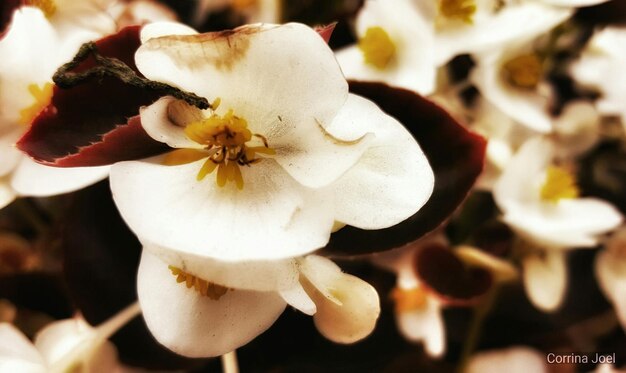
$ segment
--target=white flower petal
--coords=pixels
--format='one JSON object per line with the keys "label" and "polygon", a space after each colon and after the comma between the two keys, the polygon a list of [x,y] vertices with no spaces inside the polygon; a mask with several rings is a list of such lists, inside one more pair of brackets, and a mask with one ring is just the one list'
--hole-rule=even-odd
{"label": "white flower petal", "polygon": [[286,304],[277,293],[239,290],[230,290],[217,300],[201,295],[196,291],[176,282],[176,278],[168,271],[168,264],[144,250],[139,268],[138,279],[138,293],[145,320],[150,330],[158,341],[176,353],[190,357],[205,357],[222,355],[244,345],[269,328],[284,310]]}
{"label": "white flower petal", "polygon": [[567,279],[567,271],[565,254],[558,251],[551,250],[546,252],[542,255],[534,254],[527,255],[523,260],[523,266],[524,274],[523,279],[527,295],[532,304],[541,310],[548,312],[556,310],[562,302],[565,294]]}
{"label": "white flower petal", "polygon": [[265,291],[288,291],[298,285],[299,271],[295,259],[288,259],[227,262],[213,259],[204,255],[169,249],[152,243],[144,242],[143,248],[167,263],[206,280],[222,286],[246,290]]}
{"label": "white flower petal", "polygon": [[505,214],[503,220],[513,228],[517,233],[538,244],[553,248],[590,247],[597,245],[599,235],[609,232],[619,226],[623,219],[619,211],[609,203],[595,198],[584,198],[580,199],[564,199],[553,205],[548,204],[540,207],[520,204],[510,208]]}
{"label": "white flower petal", "polygon": [[604,294],[612,303],[623,328],[626,329],[626,261],[624,254],[626,247],[626,230],[622,229],[613,235],[606,248],[596,256],[594,269],[600,288]]}
{"label": "white flower petal", "polygon": [[345,102],[348,92],[347,84],[330,48],[315,31],[301,24],[290,23],[282,26],[270,25],[248,25],[233,31],[209,34],[155,38],[148,41],[139,48],[135,57],[138,68],[148,78],[177,86],[212,101],[217,98],[221,99],[220,110],[234,109],[235,114],[247,120],[250,130],[277,141],[291,132],[327,125]]}
{"label": "white flower petal", "polygon": [[314,322],[319,332],[327,338],[338,343],[352,343],[362,339],[369,335],[373,330],[380,312],[379,298],[375,289],[366,282],[354,276],[342,273],[340,269],[328,259],[318,256],[310,255],[301,260],[301,270],[306,279],[301,283],[317,307],[317,311],[314,316]]}
{"label": "white flower petal", "polygon": [[79,348],[86,353],[90,351],[89,345],[102,343],[102,341],[95,341],[94,337],[96,333],[93,328],[80,318],[68,319],[55,322],[48,325],[38,333],[35,339],[35,345],[46,361],[48,365],[53,365]]}
{"label": "white flower petal", "polygon": [[550,94],[540,94],[535,90],[528,90],[512,87],[504,78],[501,73],[503,60],[503,56],[499,51],[480,57],[477,65],[470,75],[470,79],[476,86],[484,97],[509,116],[529,128],[541,133],[548,133],[552,128],[551,118],[547,111]]}
{"label": "white flower petal", "polygon": [[[375,134],[369,147],[356,164],[338,180],[328,187],[334,195],[335,220],[364,229],[380,229],[394,225],[411,216],[421,208],[431,195],[434,185],[434,176],[427,159],[413,137],[398,121],[382,112],[374,103],[355,95],[351,95],[349,101],[353,101],[352,109],[343,114],[351,118],[354,123],[360,123],[363,130]],[[340,129],[330,126],[329,131],[340,133]]]}
{"label": "white flower petal", "polygon": [[9,366],[16,367],[19,365],[8,365],[11,364],[18,364],[23,363],[25,368],[27,367],[33,369],[27,371],[44,371],[44,361],[39,352],[25,335],[10,323],[0,323],[0,368],[3,371],[8,371]]}
{"label": "white flower petal", "polygon": [[435,41],[436,49],[436,61],[438,66],[445,64],[456,55],[467,53],[480,53],[495,49],[511,42],[527,39],[546,32],[555,26],[564,21],[572,15],[572,10],[548,6],[534,1],[526,1],[507,5],[497,13],[477,20],[471,25],[448,28],[437,32]]}
{"label": "white flower petal", "polygon": [[11,186],[19,195],[43,197],[66,193],[78,190],[95,183],[106,178],[109,172],[110,166],[69,168],[61,168],[45,166],[35,162],[28,157],[24,156],[11,177]]}
{"label": "white flower petal", "polygon": [[111,171],[111,185],[115,201],[125,220],[136,234],[143,239],[174,250],[225,261],[270,260],[298,256],[324,246],[328,241],[333,222],[332,210],[328,205],[329,201],[320,199],[318,194],[299,185],[272,160],[268,159],[241,170],[245,184],[242,191],[230,183],[223,187],[216,186],[215,174],[210,174],[201,182],[195,180],[204,160],[180,166],[161,166],[159,157],[147,160],[123,162],[113,165]]}
{"label": "white flower petal", "polygon": [[396,312],[396,322],[401,333],[407,340],[423,343],[425,349],[430,356],[435,357],[440,357],[444,354],[446,347],[445,327],[439,304],[436,300],[429,296],[426,296],[426,303],[423,308],[405,312]]}
{"label": "white flower petal", "polygon": [[302,285],[298,283],[297,285],[289,289],[280,292],[281,297],[291,306],[308,315],[313,316],[317,311],[317,307],[313,301],[306,292]]}
{"label": "white flower petal", "polygon": [[[195,115],[194,110],[169,95],[161,98],[149,106],[140,108],[141,121],[142,127],[150,137],[157,141],[165,143],[171,147],[176,148],[180,148],[201,149],[203,146],[189,139],[184,132],[184,126],[190,123],[175,123],[171,116],[175,115],[184,120]],[[173,109],[176,108],[176,113],[172,113]]]}
{"label": "white flower petal", "polygon": [[8,178],[0,177],[0,209],[1,209],[10,204],[17,196],[15,190],[10,186],[10,182]]}
{"label": "white flower petal", "polygon": [[190,27],[181,23],[175,22],[164,22],[156,22],[148,24],[142,27],[140,34],[140,38],[142,43],[146,43],[149,39],[156,38],[164,36],[173,35],[190,35],[197,34],[197,31]]}
{"label": "white flower petal", "polygon": [[0,163],[0,177],[7,175],[14,170],[23,155],[15,146],[15,144],[23,132],[23,128],[15,128],[4,133],[0,134],[0,159],[2,160]]}
{"label": "white flower petal", "polygon": [[560,117],[555,121],[554,125],[555,133],[558,144],[557,151],[557,155],[561,158],[571,159],[583,154],[591,149],[600,140],[600,118],[598,113],[591,103],[583,101],[572,101],[566,105]]}
{"label": "white flower petal", "polygon": [[404,88],[426,95],[431,93],[435,90],[436,67],[434,61],[435,46],[432,25],[418,12],[410,1],[398,0],[382,2],[370,0],[366,1],[357,18],[357,34],[361,37],[365,35],[367,29],[371,27],[382,27],[389,35],[396,48],[396,55],[384,69],[379,69],[365,63],[363,55],[357,46],[346,47],[336,53],[337,59],[347,78],[366,81],[381,81],[393,86]]}
{"label": "white flower petal", "polygon": [[549,370],[546,364],[546,355],[527,347],[511,347],[506,349],[480,352],[473,356],[469,362],[465,373],[499,373],[503,372],[512,373],[526,373],[530,372],[537,373],[547,373]]}
{"label": "white flower petal", "polygon": [[603,3],[609,0],[541,0],[545,3],[557,6],[574,7],[583,7],[595,5]]}

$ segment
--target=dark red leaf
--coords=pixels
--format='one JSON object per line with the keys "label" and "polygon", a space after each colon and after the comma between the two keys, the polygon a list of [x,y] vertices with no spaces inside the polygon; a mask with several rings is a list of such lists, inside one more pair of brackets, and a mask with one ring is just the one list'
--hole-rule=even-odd
{"label": "dark red leaf", "polygon": [[327,42],[325,43],[329,43],[330,39],[335,28],[337,24],[336,22],[330,24],[321,26],[317,26],[314,28],[317,33]]}
{"label": "dark red leaf", "polygon": [[[115,78],[106,77],[67,89],[55,87],[51,104],[38,115],[28,132],[20,139],[17,146],[38,162],[54,166],[95,166],[109,164],[124,160],[142,158],[162,152],[166,148],[152,139],[141,129],[137,118],[139,106],[150,104],[158,98],[158,94],[125,84]],[[139,34],[140,26],[132,26],[123,29],[117,33],[96,42],[100,55],[117,58],[138,72],[134,62],[134,54],[140,44]],[[73,70],[77,72],[84,71],[95,65],[94,57],[90,57]],[[129,118],[133,118],[128,125]]]}
{"label": "dark red leaf", "polygon": [[449,248],[441,244],[433,243],[423,247],[416,253],[414,265],[423,286],[446,304],[459,306],[470,305],[490,289],[492,282],[492,277],[489,271],[483,268],[466,266]]}
{"label": "dark red leaf", "polygon": [[410,91],[395,88],[379,83],[350,82],[350,90],[375,102],[381,109],[401,122],[416,138],[427,157],[435,174],[435,184],[433,193],[429,201],[414,216],[391,228],[379,230],[363,230],[348,226],[333,234],[329,243],[323,250],[324,254],[331,256],[349,256],[382,251],[402,246],[415,240],[437,227],[452,214],[465,198],[482,170],[486,144],[485,140],[480,136],[470,132],[453,119],[447,112],[428,100]]}

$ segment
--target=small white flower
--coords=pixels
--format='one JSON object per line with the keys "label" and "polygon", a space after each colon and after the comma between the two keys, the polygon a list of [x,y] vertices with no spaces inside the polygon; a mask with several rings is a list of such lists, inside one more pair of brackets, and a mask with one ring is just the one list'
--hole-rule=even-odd
{"label": "small white flower", "polygon": [[624,73],[624,65],[626,61],[626,28],[608,27],[600,31],[596,32],[581,55],[580,59],[572,66],[571,72],[575,80],[581,84],[599,90],[602,95],[597,104],[598,111],[603,114],[621,116],[622,124],[626,129],[626,107],[623,103],[626,99],[626,73]]}
{"label": "small white flower", "polygon": [[522,346],[516,346],[505,349],[480,352],[472,356],[464,373],[498,373],[502,372],[515,373],[525,373],[529,372],[538,373],[547,373],[549,370],[546,361],[545,354],[531,348]]}
{"label": "small white flower", "polygon": [[[352,343],[369,335],[373,330],[380,311],[378,295],[373,287],[360,279],[344,273],[330,260],[317,256],[310,256],[283,261],[271,261],[255,263],[215,263],[211,268],[213,276],[200,278],[167,263],[152,253],[160,249],[146,245],[143,252],[138,275],[138,293],[145,320],[150,330],[158,341],[179,354],[192,357],[220,356],[244,345],[271,326],[289,304],[305,313],[313,316],[316,327],[326,338],[339,343]],[[296,279],[286,276],[283,284],[278,277],[288,274],[287,268],[293,268]],[[264,287],[264,291],[246,290],[255,287]],[[268,277],[278,280],[270,286]]]}
{"label": "small white flower", "polygon": [[[57,169],[37,164],[18,151],[14,144],[27,129],[34,117],[50,103],[53,86],[51,80],[53,74],[60,65],[70,60],[83,42],[98,38],[103,35],[94,29],[112,32],[115,26],[109,16],[89,1],[82,2],[65,2],[41,1],[42,9],[33,7],[21,7],[14,12],[12,20],[6,33],[0,41],[0,53],[3,57],[0,61],[0,146],[0,208],[9,203],[18,195],[45,196],[63,193],[81,188],[105,177],[108,172],[108,167],[100,167],[88,169]],[[80,28],[83,22],[90,27]],[[107,20],[103,24],[99,20]]]}
{"label": "small white flower", "polygon": [[[167,262],[180,268],[195,266],[193,273],[203,277],[202,260],[236,262],[288,258],[303,255],[326,245],[335,221],[365,229],[379,229],[395,225],[412,215],[426,202],[433,188],[433,174],[423,153],[408,131],[371,102],[351,94],[330,49],[314,30],[299,24],[250,26],[219,34],[153,37],[171,31],[175,24],[154,24],[144,27],[142,34],[144,42],[136,54],[137,67],[147,78],[168,83],[222,103],[214,110],[200,111],[168,96],[141,110],[142,124],[151,137],[179,149],[167,155],[139,161],[120,162],[111,167],[111,183],[114,199],[126,222],[141,239],[177,252]],[[193,32],[186,28],[178,32]]]}
{"label": "small white flower", "polygon": [[535,248],[524,259],[524,281],[531,300],[537,306],[546,310],[552,310],[560,304],[566,283],[565,250],[573,248],[590,247],[597,245],[599,236],[616,228],[622,222],[622,215],[609,203],[593,198],[581,198],[573,177],[567,170],[554,165],[555,149],[549,140],[538,137],[527,141],[513,158],[494,187],[494,198],[503,215],[502,219],[518,234]]}
{"label": "small white flower", "polygon": [[117,359],[117,352],[114,345],[106,340],[140,312],[138,304],[134,304],[104,323],[97,327],[92,327],[79,317],[54,322],[45,327],[37,334],[33,343],[10,323],[0,323],[0,370],[4,372],[57,373],[72,371],[78,367],[80,371],[101,372],[122,372],[122,368]]}

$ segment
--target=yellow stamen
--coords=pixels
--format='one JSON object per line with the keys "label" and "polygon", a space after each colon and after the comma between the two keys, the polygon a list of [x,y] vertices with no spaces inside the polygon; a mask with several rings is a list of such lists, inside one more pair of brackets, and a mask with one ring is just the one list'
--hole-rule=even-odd
{"label": "yellow stamen", "polygon": [[203,296],[206,296],[213,300],[218,300],[231,289],[206,281],[190,274],[174,266],[167,266],[171,272],[176,278],[177,283],[185,282],[185,286],[189,289],[192,288]]}
{"label": "yellow stamen", "polygon": [[469,24],[473,24],[473,17],[475,13],[477,8],[475,0],[440,0],[439,6],[439,10],[440,14],[449,19],[457,19]]}
{"label": "yellow stamen", "polygon": [[541,199],[555,203],[563,199],[568,199],[577,198],[579,195],[579,190],[572,174],[566,170],[562,168],[554,166],[550,166],[547,170],[546,179],[541,189]]}
{"label": "yellow stamen", "polygon": [[395,54],[396,48],[388,34],[383,28],[377,26],[368,28],[364,36],[359,40],[358,45],[364,56],[365,63],[369,64],[379,69],[383,69],[388,66]]}
{"label": "yellow stamen", "polygon": [[169,152],[165,157],[162,164],[170,166],[186,164],[194,162],[207,157],[207,152],[203,150],[191,149],[176,149],[176,150]]}
{"label": "yellow stamen", "polygon": [[45,83],[41,88],[36,84],[31,84],[28,86],[28,90],[35,100],[34,103],[20,111],[20,116],[19,123],[25,125],[29,125],[36,116],[46,107],[50,104],[52,98],[53,92],[53,85],[50,83]]}
{"label": "yellow stamen", "polygon": [[403,289],[396,287],[391,291],[391,297],[395,303],[395,307],[397,312],[407,312],[422,309],[425,307],[427,300],[427,295],[421,288],[417,287],[410,289]]}
{"label": "yellow stamen", "polygon": [[46,17],[47,18],[51,18],[56,12],[57,8],[55,2],[52,0],[26,0],[25,4],[28,5],[32,6],[37,7],[43,12]]}
{"label": "yellow stamen", "polygon": [[528,89],[532,89],[536,88],[541,79],[543,67],[539,57],[535,54],[526,54],[514,58],[506,62],[503,66],[503,70],[505,77],[511,85],[521,88]]}
{"label": "yellow stamen", "polygon": [[[239,190],[243,189],[244,182],[240,166],[248,166],[261,160],[263,158],[256,158],[257,154],[269,156],[276,154],[275,150],[269,147],[267,140],[264,136],[252,133],[247,127],[247,121],[243,118],[236,116],[231,108],[223,117],[213,113],[210,117],[188,124],[184,131],[188,138],[204,146],[203,150],[183,149],[171,152],[164,159],[165,164],[172,165],[188,163],[207,157],[202,167],[197,174],[197,181],[201,180],[217,168],[216,184],[223,188],[229,181],[234,183]],[[249,146],[245,145],[254,137],[261,139],[263,146]],[[211,104],[215,110],[219,105],[221,100],[217,99]]]}

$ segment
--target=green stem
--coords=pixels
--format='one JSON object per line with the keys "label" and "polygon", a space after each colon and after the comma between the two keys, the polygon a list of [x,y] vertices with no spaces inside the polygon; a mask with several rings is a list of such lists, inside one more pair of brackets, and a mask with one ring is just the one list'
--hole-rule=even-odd
{"label": "green stem", "polygon": [[484,321],[494,305],[498,295],[500,288],[498,284],[494,284],[494,288],[492,288],[480,304],[475,309],[474,313],[460,357],[459,362],[458,372],[464,372],[471,356],[480,342],[481,334]]}

